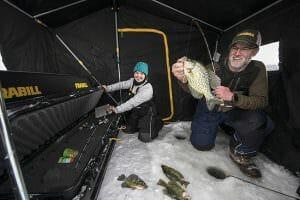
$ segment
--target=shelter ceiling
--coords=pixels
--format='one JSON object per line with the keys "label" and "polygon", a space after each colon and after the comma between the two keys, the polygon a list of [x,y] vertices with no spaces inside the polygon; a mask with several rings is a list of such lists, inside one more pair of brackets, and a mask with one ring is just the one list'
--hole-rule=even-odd
{"label": "shelter ceiling", "polygon": [[[216,0],[167,0],[116,0],[120,6],[132,6],[145,11],[171,19],[175,21],[183,22],[187,22],[187,19],[173,10],[173,11],[161,5],[167,5],[203,21],[221,30],[225,30],[235,24],[257,12],[271,5],[276,4],[274,7],[282,8],[281,4],[286,5],[288,1],[291,4],[297,2],[292,0],[249,0],[228,0],[224,1]],[[113,5],[113,0],[50,0],[7,0],[16,5],[31,15],[35,16],[60,7],[72,4],[74,5],[51,13],[40,17],[46,24],[53,27],[57,27],[65,24],[90,14],[105,7],[109,7]],[[77,4],[74,2],[80,2]]]}

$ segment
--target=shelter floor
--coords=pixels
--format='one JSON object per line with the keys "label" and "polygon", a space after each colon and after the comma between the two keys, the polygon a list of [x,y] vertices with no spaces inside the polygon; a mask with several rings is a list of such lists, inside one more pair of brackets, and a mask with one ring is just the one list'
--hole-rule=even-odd
{"label": "shelter floor", "polygon": [[[228,150],[229,136],[221,132],[217,136],[215,149],[207,152],[201,152],[193,148],[189,140],[190,130],[190,122],[176,122],[164,126],[160,133],[159,137],[152,142],[148,143],[143,143],[137,139],[137,134],[127,135],[120,132],[119,136],[121,140],[116,146],[108,166],[107,171],[97,200],[164,200],[171,199],[162,193],[163,188],[156,184],[160,178],[168,180],[161,170],[161,165],[164,164],[172,167],[181,172],[190,183],[186,190],[193,200],[215,200],[219,199],[226,200],[267,200],[265,199],[280,200],[291,199],[291,198],[281,195],[230,177],[223,180],[219,180],[209,175],[206,171],[206,167],[213,166],[223,169],[227,174],[239,177],[255,183],[289,195],[297,197],[296,191],[299,184],[299,179],[281,166],[277,165],[260,153],[255,160],[262,172],[263,177],[258,180],[254,180],[243,175],[228,156]],[[144,180],[147,184],[148,188],[144,190],[134,190],[121,187],[121,182],[116,179],[122,174],[128,175],[136,174]],[[180,140],[175,138],[174,135],[181,135],[186,136],[186,139]]]}

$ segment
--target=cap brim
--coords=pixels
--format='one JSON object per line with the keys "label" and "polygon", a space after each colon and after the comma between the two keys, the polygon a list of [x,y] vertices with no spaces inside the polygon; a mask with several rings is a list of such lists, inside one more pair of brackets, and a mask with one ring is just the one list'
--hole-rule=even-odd
{"label": "cap brim", "polygon": [[230,47],[237,43],[240,43],[244,44],[250,48],[258,48],[258,45],[244,40],[234,40],[230,45]]}

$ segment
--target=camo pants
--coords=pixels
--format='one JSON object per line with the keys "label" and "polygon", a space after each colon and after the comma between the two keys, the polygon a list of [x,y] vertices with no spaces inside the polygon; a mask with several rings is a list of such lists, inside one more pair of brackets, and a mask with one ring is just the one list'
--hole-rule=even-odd
{"label": "camo pants", "polygon": [[237,108],[227,112],[209,111],[204,100],[199,100],[197,108],[192,123],[192,133],[190,139],[192,144],[196,149],[204,151],[212,149],[214,146],[219,124],[224,123],[229,126],[235,129],[233,136],[230,142],[231,149],[237,154],[252,156],[255,156],[265,137],[273,130],[274,126],[272,121],[264,111],[260,110],[247,110],[237,109]]}

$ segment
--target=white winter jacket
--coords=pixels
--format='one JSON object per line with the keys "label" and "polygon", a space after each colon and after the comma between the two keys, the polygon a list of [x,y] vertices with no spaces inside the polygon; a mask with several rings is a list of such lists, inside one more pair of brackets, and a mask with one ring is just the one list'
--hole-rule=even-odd
{"label": "white winter jacket", "polygon": [[[138,106],[143,103],[148,101],[152,99],[153,95],[153,88],[151,84],[149,82],[145,81],[143,84],[135,86],[134,85],[132,89],[132,93],[135,94],[134,96],[122,104],[116,107],[116,111],[117,113],[121,113],[127,111],[128,111]],[[134,80],[134,78],[130,78],[129,80],[120,82],[110,85],[108,85],[106,91],[110,92],[122,89],[129,89],[132,87]]]}

